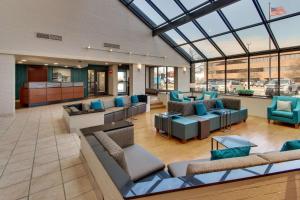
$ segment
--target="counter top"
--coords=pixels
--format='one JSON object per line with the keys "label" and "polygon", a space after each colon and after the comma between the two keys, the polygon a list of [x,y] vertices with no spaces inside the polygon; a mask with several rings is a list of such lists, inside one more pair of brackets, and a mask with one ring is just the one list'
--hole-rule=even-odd
{"label": "counter top", "polygon": [[84,83],[82,82],[27,82],[24,84],[24,88],[28,88],[32,89],[37,88],[41,89],[42,88],[51,88],[68,87],[79,87],[84,85]]}

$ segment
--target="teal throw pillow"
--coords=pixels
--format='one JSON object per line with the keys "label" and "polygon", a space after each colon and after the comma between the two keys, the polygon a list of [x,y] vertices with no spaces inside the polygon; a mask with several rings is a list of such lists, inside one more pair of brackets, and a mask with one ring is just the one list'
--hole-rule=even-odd
{"label": "teal throw pillow", "polygon": [[124,98],[122,97],[116,97],[115,100],[115,106],[118,107],[124,107],[125,103],[124,102]]}
{"label": "teal throw pillow", "polygon": [[195,105],[196,113],[198,116],[202,116],[207,114],[207,110],[205,105],[202,103],[198,103],[196,104]]}
{"label": "teal throw pillow", "polygon": [[222,100],[218,99],[216,101],[216,108],[220,109],[224,109],[224,106]]}
{"label": "teal throw pillow", "polygon": [[92,109],[97,110],[104,109],[104,105],[102,101],[100,100],[95,100],[91,102],[90,107]]}
{"label": "teal throw pillow", "polygon": [[290,140],[292,141],[288,141],[284,143],[280,151],[282,152],[283,151],[287,151],[300,149],[300,140]]}
{"label": "teal throw pillow", "polygon": [[139,100],[137,95],[133,95],[132,97],[131,95],[131,103],[134,104],[139,103]]}
{"label": "teal throw pillow", "polygon": [[236,148],[231,148],[219,150],[212,150],[211,153],[211,160],[217,160],[221,159],[230,158],[239,157],[248,156],[250,152],[250,147],[238,147]]}

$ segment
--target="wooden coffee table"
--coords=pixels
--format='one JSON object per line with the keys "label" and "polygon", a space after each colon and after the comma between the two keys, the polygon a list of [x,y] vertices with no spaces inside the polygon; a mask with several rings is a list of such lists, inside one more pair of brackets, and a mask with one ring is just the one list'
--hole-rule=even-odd
{"label": "wooden coffee table", "polygon": [[226,148],[230,148],[245,147],[257,147],[257,145],[242,137],[237,135],[230,135],[226,136],[216,136],[212,137],[211,142],[211,150],[214,150],[214,140],[216,143],[216,148],[218,151],[219,147],[219,143],[220,144]]}

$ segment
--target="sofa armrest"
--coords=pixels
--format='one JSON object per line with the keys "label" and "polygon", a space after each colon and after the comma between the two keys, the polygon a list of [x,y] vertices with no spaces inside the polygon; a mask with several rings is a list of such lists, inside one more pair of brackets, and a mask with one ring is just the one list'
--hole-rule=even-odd
{"label": "sofa armrest", "polygon": [[268,117],[272,115],[272,111],[274,111],[276,106],[276,101],[272,101],[272,104],[271,105],[267,107]]}
{"label": "sofa armrest", "polygon": [[226,98],[221,98],[222,102],[223,102],[224,108],[236,110],[240,110],[241,108],[241,101],[240,99]]}
{"label": "sofa armrest", "polygon": [[191,99],[187,97],[182,98],[186,101],[191,101]]}
{"label": "sofa armrest", "polygon": [[300,122],[300,104],[298,101],[297,105],[293,111],[293,116],[296,117],[296,120],[299,124]]}

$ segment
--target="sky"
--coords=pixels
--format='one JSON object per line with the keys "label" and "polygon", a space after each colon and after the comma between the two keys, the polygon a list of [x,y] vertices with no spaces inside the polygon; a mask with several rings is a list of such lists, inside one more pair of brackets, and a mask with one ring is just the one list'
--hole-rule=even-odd
{"label": "sky", "polygon": [[[239,28],[256,23],[261,22],[260,16],[258,14],[252,0],[242,0],[234,4],[228,6],[222,9],[223,12],[231,24],[233,28]],[[272,30],[281,48],[300,45],[300,16],[290,18],[275,22],[270,24]],[[244,30],[237,32],[244,44],[249,48],[250,52],[256,51],[267,50],[269,49],[269,36],[264,26],[264,25]],[[228,29],[216,12],[211,13],[196,20],[205,30],[210,36],[228,31]],[[265,15],[268,19],[269,2],[272,8],[282,6],[287,14],[291,14],[300,11],[300,0],[258,0]],[[213,39],[226,55],[230,55],[243,53],[243,51],[231,34],[213,38]],[[171,19],[183,13],[183,12],[173,0],[151,0],[165,15],[169,19]],[[142,11],[158,26],[166,21],[157,14],[145,0],[134,0],[134,5],[136,6]],[[193,23],[189,23],[178,27],[187,37],[191,41],[204,38],[203,34],[197,29]],[[195,44],[208,58],[220,56],[218,52],[210,45],[208,41],[203,41]],[[205,2],[205,0],[180,0],[187,9],[191,9],[200,4]],[[173,30],[167,32],[168,35],[179,45],[187,42]],[[275,16],[270,18],[272,19],[280,16]],[[271,48],[274,48],[273,43]]]}

